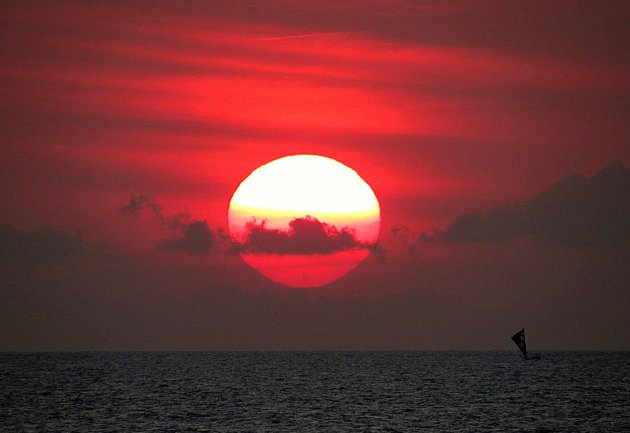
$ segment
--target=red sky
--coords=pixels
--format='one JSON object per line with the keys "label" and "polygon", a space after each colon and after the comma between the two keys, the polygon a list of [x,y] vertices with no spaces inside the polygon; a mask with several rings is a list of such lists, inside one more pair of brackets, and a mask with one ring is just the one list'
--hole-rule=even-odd
{"label": "red sky", "polygon": [[[628,214],[628,168],[592,177],[615,160],[630,165],[630,52],[626,35],[630,8],[625,2],[320,1],[304,2],[111,2],[102,6],[80,2],[9,2],[0,7],[0,114],[0,221],[2,225],[0,309],[0,350],[113,349],[508,349],[510,335],[525,325],[533,346],[545,349],[630,349],[624,332],[630,325]],[[337,159],[360,173],[380,199],[382,222],[379,250],[345,278],[315,291],[295,291],[271,282],[246,266],[237,254],[218,247],[232,193],[249,172],[274,158],[308,152]],[[205,220],[215,243],[188,243],[186,227]],[[527,209],[496,218],[488,213],[511,202]],[[40,227],[52,227],[82,239],[35,235]],[[472,224],[466,221],[449,230],[460,215],[473,212],[487,216]],[[585,176],[545,193],[540,193],[572,173]],[[148,197],[143,206],[121,212],[132,197]],[[423,231],[434,240],[418,240]],[[182,222],[169,230],[168,221]]]}

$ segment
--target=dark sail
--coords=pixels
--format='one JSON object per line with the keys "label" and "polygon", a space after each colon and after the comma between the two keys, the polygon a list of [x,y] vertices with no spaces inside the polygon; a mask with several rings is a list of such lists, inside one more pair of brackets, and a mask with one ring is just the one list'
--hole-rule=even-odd
{"label": "dark sail", "polygon": [[524,328],[516,333],[512,336],[512,339],[521,351],[522,352],[524,357],[527,358],[527,353],[525,335]]}

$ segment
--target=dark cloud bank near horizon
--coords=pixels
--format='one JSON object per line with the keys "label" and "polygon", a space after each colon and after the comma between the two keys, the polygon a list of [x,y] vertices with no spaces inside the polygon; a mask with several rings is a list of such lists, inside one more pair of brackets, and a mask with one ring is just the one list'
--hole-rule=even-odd
{"label": "dark cloud bank near horizon", "polygon": [[622,162],[618,161],[612,163],[591,177],[576,174],[562,179],[529,200],[497,207],[486,213],[472,213],[461,215],[445,231],[436,233],[435,238],[449,242],[495,242],[518,238],[526,238],[544,242],[573,245],[594,246],[630,246],[630,168],[624,166]]}

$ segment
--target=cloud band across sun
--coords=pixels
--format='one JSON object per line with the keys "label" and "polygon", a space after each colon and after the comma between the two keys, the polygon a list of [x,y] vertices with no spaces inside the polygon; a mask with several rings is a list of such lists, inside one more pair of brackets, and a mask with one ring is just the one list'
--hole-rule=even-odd
{"label": "cloud band across sun", "polygon": [[312,216],[293,219],[289,224],[289,230],[271,229],[266,227],[265,221],[258,224],[254,221],[247,225],[245,241],[240,245],[242,252],[254,254],[277,254],[281,255],[292,254],[328,254],[351,249],[364,248],[369,245],[356,241],[354,232],[346,227],[339,229],[333,225],[321,222]]}

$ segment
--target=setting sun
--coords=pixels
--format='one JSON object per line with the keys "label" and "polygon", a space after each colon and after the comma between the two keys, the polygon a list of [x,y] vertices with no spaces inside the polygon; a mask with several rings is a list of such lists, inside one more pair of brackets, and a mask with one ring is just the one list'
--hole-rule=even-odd
{"label": "setting sun", "polygon": [[286,285],[303,287],[318,286],[334,281],[348,272],[370,253],[368,249],[378,238],[380,223],[380,209],[378,201],[370,186],[353,170],[338,161],[317,155],[294,155],[278,159],[256,169],[239,185],[230,202],[229,211],[229,227],[232,238],[243,246],[243,259],[249,264],[272,280]]}

